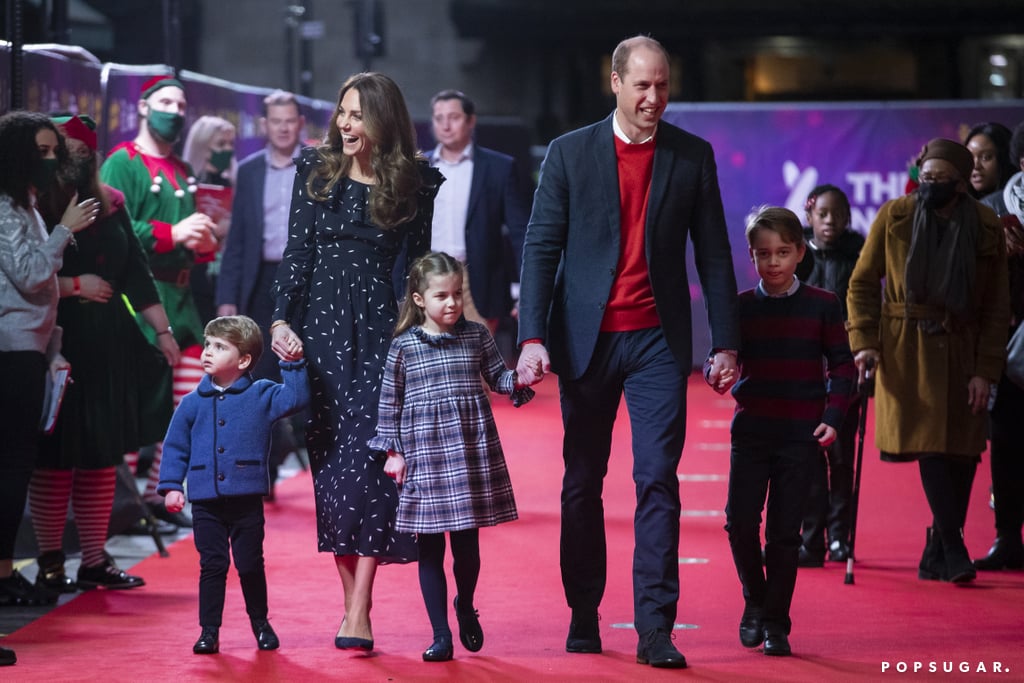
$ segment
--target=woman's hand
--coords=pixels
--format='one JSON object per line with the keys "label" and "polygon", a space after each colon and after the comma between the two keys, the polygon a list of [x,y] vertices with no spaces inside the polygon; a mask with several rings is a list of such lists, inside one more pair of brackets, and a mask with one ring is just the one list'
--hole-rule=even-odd
{"label": "woman's hand", "polygon": [[67,226],[74,234],[85,228],[90,226],[98,217],[101,205],[98,199],[92,198],[78,202],[78,195],[76,192],[71,200],[62,217],[60,223]]}
{"label": "woman's hand", "polygon": [[50,361],[49,370],[51,378],[55,378],[58,371],[65,369],[69,371],[71,370],[71,364],[59,353]]}
{"label": "woman's hand", "polygon": [[872,379],[875,372],[880,363],[880,355],[877,349],[862,349],[855,354],[854,359],[855,364],[858,370],[858,386],[863,383]]}
{"label": "woman's hand", "polygon": [[971,409],[974,414],[979,414],[988,407],[991,384],[987,379],[978,376],[974,376],[969,380],[968,389],[968,399]]}
{"label": "woman's hand", "polygon": [[388,455],[384,467],[384,471],[386,475],[394,479],[397,485],[401,486],[404,482],[406,470],[406,463],[403,455],[395,451],[388,451]]}
{"label": "woman's hand", "polygon": [[177,365],[180,361],[181,354],[179,346],[174,338],[173,334],[159,334],[156,339],[156,343],[158,347],[163,354],[169,366],[173,367]]}
{"label": "woman's hand", "polygon": [[278,324],[274,329],[272,333],[272,341],[271,348],[280,359],[287,362],[299,360],[303,357],[303,345],[301,340],[297,334],[286,324]]}
{"label": "woman's hand", "polygon": [[78,296],[83,299],[99,303],[107,303],[114,293],[113,287],[104,279],[94,274],[84,274],[79,277],[79,282],[80,290]]}

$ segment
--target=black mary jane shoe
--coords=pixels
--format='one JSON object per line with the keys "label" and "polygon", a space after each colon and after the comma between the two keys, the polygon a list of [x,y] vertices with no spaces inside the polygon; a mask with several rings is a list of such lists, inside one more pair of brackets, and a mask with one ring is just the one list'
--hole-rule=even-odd
{"label": "black mary jane shoe", "polygon": [[278,637],[267,619],[251,619],[251,623],[252,629],[257,641],[258,649],[266,651],[279,649],[280,642]]}
{"label": "black mary jane shoe", "polygon": [[78,589],[75,582],[65,574],[65,554],[60,550],[44,552],[36,559],[39,568],[36,580],[36,586],[55,593],[75,593]]}
{"label": "black mary jane shoe", "polygon": [[452,660],[454,652],[452,640],[450,637],[446,638],[436,638],[432,644],[423,652],[422,659],[427,662],[442,662]]}
{"label": "black mary jane shoe", "polygon": [[145,581],[141,577],[130,575],[117,567],[110,555],[105,553],[105,559],[102,564],[94,566],[80,566],[77,577],[77,586],[85,591],[100,587],[119,590],[136,588],[145,585]]}
{"label": "black mary jane shoe", "polygon": [[194,645],[193,650],[193,654],[217,654],[219,651],[219,627],[204,626],[200,636]]}
{"label": "black mary jane shoe", "polygon": [[455,596],[453,604],[459,627],[459,637],[462,644],[469,652],[477,652],[481,650],[484,639],[484,635],[479,620],[478,612],[476,610],[460,611],[458,596]]}

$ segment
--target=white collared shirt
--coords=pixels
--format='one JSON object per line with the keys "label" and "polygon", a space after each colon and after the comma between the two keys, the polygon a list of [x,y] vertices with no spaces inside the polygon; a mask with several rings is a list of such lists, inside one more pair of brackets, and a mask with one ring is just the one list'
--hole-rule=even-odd
{"label": "white collared shirt", "polygon": [[784,298],[793,295],[799,289],[800,283],[799,279],[794,274],[792,284],[787,290],[778,294],[770,294],[765,290],[763,280],[760,280],[757,287],[758,292],[764,296],[770,298]]}
{"label": "white collared shirt", "polygon": [[613,131],[616,137],[627,144],[643,144],[648,142],[655,137],[657,131],[656,127],[654,133],[644,140],[637,143],[633,143],[624,132],[617,119],[618,110],[616,109],[613,113]]}
{"label": "white collared shirt", "polygon": [[474,165],[473,156],[474,145],[470,142],[464,149],[456,162],[449,162],[442,158],[440,144],[435,148],[430,157],[431,164],[440,170],[445,178],[434,201],[434,210],[432,226],[431,249],[435,251],[442,251],[465,263],[467,256],[465,235],[468,209]]}

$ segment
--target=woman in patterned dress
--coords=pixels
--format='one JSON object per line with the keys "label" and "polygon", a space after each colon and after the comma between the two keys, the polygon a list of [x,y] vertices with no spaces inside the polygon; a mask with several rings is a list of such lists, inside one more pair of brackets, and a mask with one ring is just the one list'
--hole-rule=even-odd
{"label": "woman in patterned dress", "polygon": [[417,558],[414,538],[393,530],[398,498],[396,484],[382,472],[386,455],[367,446],[375,430],[382,372],[397,314],[394,280],[404,284],[409,262],[428,251],[434,197],[443,178],[416,153],[414,129],[401,92],[391,79],[379,73],[363,73],[350,77],[340,89],[335,121],[322,145],[304,149],[298,161],[290,215],[289,239],[275,284],[276,309],[272,326],[272,349],[284,360],[295,360],[304,349],[311,385],[311,404],[306,439],[314,483],[320,552],[333,552],[344,590],[345,616],[335,638],[335,647],[369,650],[373,647],[370,611],[373,581],[379,562],[408,562]]}
{"label": "woman in patterned dress", "polygon": [[419,581],[433,632],[433,642],[423,654],[424,661],[447,661],[453,658],[452,634],[447,615],[447,583],[444,570],[445,532],[450,536],[457,593],[454,602],[461,643],[471,652],[480,651],[484,636],[473,603],[480,569],[479,528],[512,521],[518,517],[509,476],[488,397],[481,384],[481,375],[493,391],[510,395],[516,407],[533,398],[533,390],[518,385],[516,372],[507,368],[486,326],[463,319],[462,285],[465,272],[460,262],[444,252],[433,252],[414,262],[394,339],[386,362],[376,435],[369,445],[389,453],[384,471],[402,486],[396,525],[397,531],[416,533],[420,550]]}

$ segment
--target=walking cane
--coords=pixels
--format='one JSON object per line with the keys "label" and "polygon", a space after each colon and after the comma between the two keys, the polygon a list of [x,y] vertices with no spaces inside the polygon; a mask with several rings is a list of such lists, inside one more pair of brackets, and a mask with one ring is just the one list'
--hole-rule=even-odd
{"label": "walking cane", "polygon": [[856,532],[862,466],[865,444],[865,435],[869,398],[874,394],[874,376],[870,374],[874,367],[873,359],[868,359],[866,364],[864,381],[860,384],[859,391],[862,405],[859,406],[860,412],[858,418],[858,438],[851,506],[851,523],[849,539],[849,549],[844,584],[849,585],[854,584],[854,568]]}

